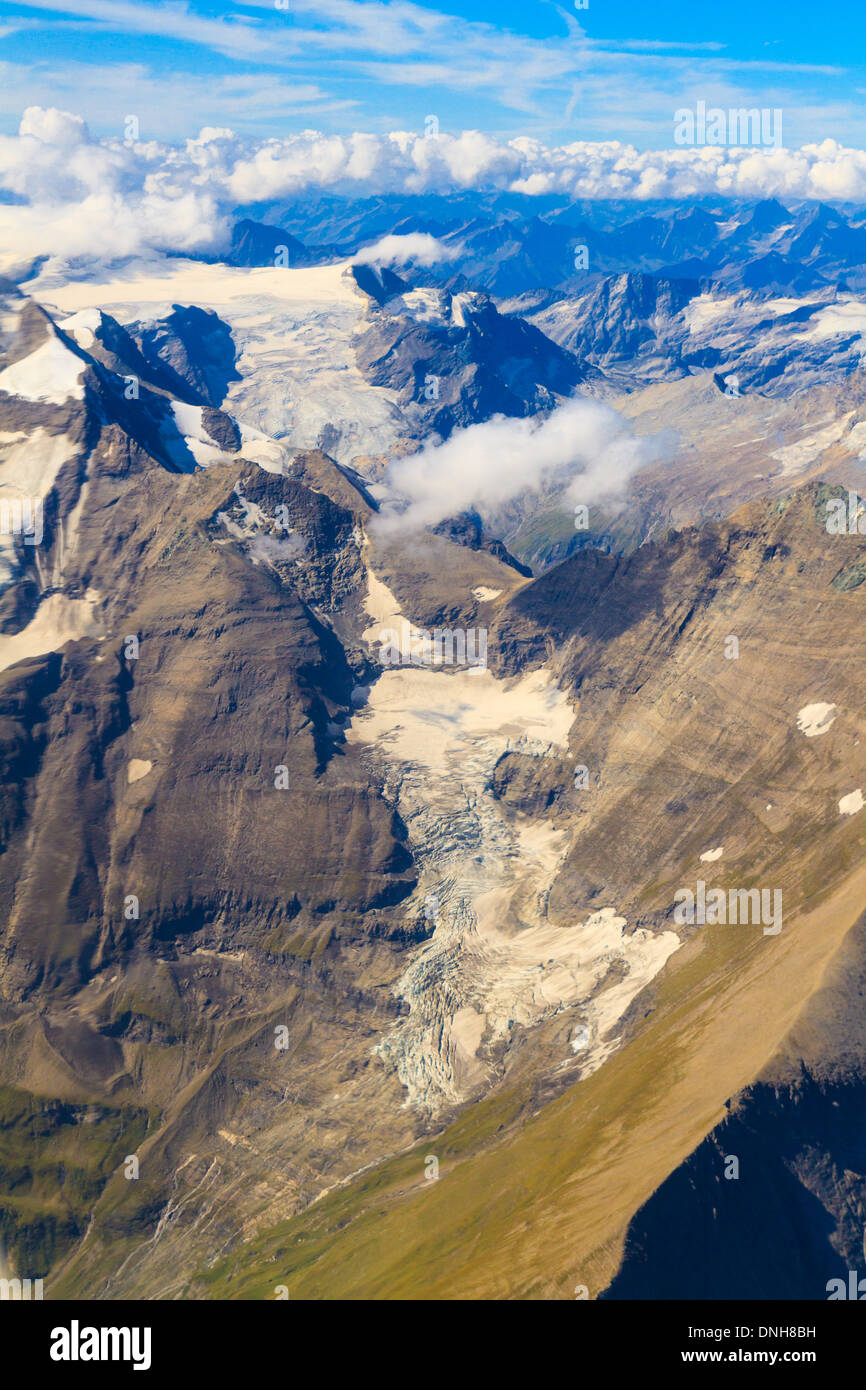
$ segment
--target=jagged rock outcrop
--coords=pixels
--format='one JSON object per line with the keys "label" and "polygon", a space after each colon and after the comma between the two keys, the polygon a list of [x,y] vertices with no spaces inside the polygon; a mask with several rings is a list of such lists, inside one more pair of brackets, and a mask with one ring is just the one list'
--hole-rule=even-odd
{"label": "jagged rock outcrop", "polygon": [[588,374],[577,359],[520,318],[504,318],[485,295],[389,286],[387,299],[378,289],[378,282],[369,289],[374,303],[355,342],[359,369],[373,386],[391,388],[410,419],[444,437],[456,429],[498,414],[522,417],[553,406],[558,397],[569,395]]}

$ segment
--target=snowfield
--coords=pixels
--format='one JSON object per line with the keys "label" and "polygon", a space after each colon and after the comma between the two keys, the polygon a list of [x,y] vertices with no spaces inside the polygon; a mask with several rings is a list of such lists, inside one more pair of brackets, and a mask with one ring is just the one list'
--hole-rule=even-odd
{"label": "snowfield", "polygon": [[[170,314],[174,305],[210,307],[229,325],[238,353],[237,368],[243,380],[232,383],[222,407],[265,435],[298,449],[321,447],[342,462],[389,453],[397,439],[410,433],[392,391],[368,385],[356,366],[352,338],[362,328],[368,301],[350,276],[348,260],[310,268],[281,267],[248,269],[204,264],[179,258],[167,267],[165,261],[133,263],[122,277],[64,282],[53,276],[30,283],[27,290],[69,316],[75,333],[93,328],[85,312],[100,308],[125,326],[156,321]],[[418,312],[428,312],[426,293],[419,291]],[[203,453],[202,462],[214,461]]]}

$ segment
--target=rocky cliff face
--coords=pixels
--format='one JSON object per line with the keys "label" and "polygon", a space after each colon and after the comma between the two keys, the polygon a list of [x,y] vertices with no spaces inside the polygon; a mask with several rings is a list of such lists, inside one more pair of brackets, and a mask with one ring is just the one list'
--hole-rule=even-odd
{"label": "rocky cliff face", "polygon": [[[9,354],[3,375],[5,419],[30,441],[26,460],[9,450],[2,472],[3,487],[38,485],[40,440],[46,462],[68,453],[45,494],[43,543],[30,547],[23,535],[5,536],[11,581],[5,586],[0,701],[5,782],[2,811],[2,1030],[11,1050],[4,1078],[15,1094],[53,1097],[76,1108],[105,1105],[115,1117],[149,1115],[148,1138],[189,1086],[197,1095],[225,1049],[274,1054],[272,1013],[303,1050],[320,994],[326,1014],[347,989],[360,1009],[366,962],[379,961],[372,978],[388,979],[391,955],[424,929],[398,909],[416,881],[404,827],[345,741],[345,727],[370,664],[357,642],[339,640],[330,615],[338,609],[348,625],[366,585],[359,532],[370,507],[363,493],[325,456],[300,457],[294,474],[268,473],[242,456],[236,424],[213,407],[183,417],[181,406],[132,371],[142,364],[117,326],[100,321],[93,334],[114,366],[79,348],[73,336],[44,318],[24,357]],[[32,1216],[36,1176],[24,1165],[3,1213],[7,1240],[46,1270],[87,1222],[74,1175]],[[179,416],[217,463],[181,473]],[[246,1083],[221,1075],[212,1101],[214,1121],[235,1107]],[[22,366],[39,351],[57,361],[57,403],[50,374],[32,388]],[[70,1117],[51,1105],[43,1112],[47,1148],[62,1144]],[[101,1167],[85,1184],[91,1204],[109,1173]],[[163,1190],[168,1169],[153,1174],[153,1194]],[[344,951],[358,958],[342,984]],[[137,380],[137,396],[124,399],[125,377]]]}
{"label": "rocky cliff face", "polygon": [[540,330],[518,318],[503,318],[487,296],[394,284],[389,285],[384,295],[362,275],[358,285],[375,298],[356,342],[358,368],[374,386],[391,388],[419,436],[433,431],[446,438],[453,430],[497,415],[526,416],[554,406],[558,398],[569,395],[588,375],[575,356],[552,342]]}

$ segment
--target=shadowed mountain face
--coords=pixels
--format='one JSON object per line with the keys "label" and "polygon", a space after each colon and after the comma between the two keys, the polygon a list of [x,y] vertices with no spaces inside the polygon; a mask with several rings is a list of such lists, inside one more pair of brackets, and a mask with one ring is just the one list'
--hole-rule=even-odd
{"label": "shadowed mountain face", "polygon": [[850,1298],[851,1273],[862,1279],[864,1260],[864,1198],[866,1194],[866,1059],[862,1006],[866,981],[866,936],[862,920],[851,932],[824,985],[805,1008],[801,1019],[760,1081],[737,1097],[730,1114],[667,1180],[636,1215],[629,1229],[622,1267],[603,1297],[611,1299],[667,1298],[821,1300],[832,1296]]}
{"label": "shadowed mountain face", "polygon": [[306,257],[306,250],[302,242],[281,228],[258,224],[248,218],[236,223],[232,231],[230,252],[226,258],[228,264],[251,267],[277,264],[282,259],[284,264],[302,264]]}
{"label": "shadowed mountain face", "polygon": [[194,306],[187,308],[175,306],[171,314],[155,327],[147,326],[132,335],[152,371],[157,374],[156,381],[182,400],[213,407],[221,404],[231,381],[239,379],[235,367],[235,351],[230,332],[213,311],[205,311]]}
{"label": "shadowed mountain face", "polygon": [[740,1096],[738,1113],[716,1129],[639,1212],[629,1230],[623,1266],[602,1299],[826,1300],[830,1280],[840,1278],[848,1288],[848,1271],[863,1271],[863,1199],[866,1180],[866,1136],[863,1119],[866,1088],[862,1079],[848,1086],[822,1086],[806,1073],[790,1087],[757,1087]]}
{"label": "shadowed mountain face", "polygon": [[393,276],[382,280],[360,266],[355,272],[359,286],[375,300],[356,345],[359,368],[371,385],[391,388],[410,419],[418,421],[422,432],[433,430],[444,438],[454,430],[499,414],[520,417],[553,407],[559,398],[569,395],[588,376],[575,356],[554,344],[540,330],[518,318],[503,318],[487,296],[469,293],[456,294],[430,289],[413,289]]}
{"label": "shadowed mountain face", "polygon": [[[116,480],[116,451],[98,444],[89,459],[89,504],[119,520],[119,498],[128,532],[112,537],[118,562],[83,518],[76,558],[84,577],[65,571],[64,594],[101,587],[90,618],[93,635],[59,664],[54,655],[30,660],[40,691],[40,757],[20,795],[33,812],[6,850],[9,868],[25,856],[31,875],[8,881],[6,967],[23,995],[40,986],[78,986],[133,943],[175,940],[229,914],[228,936],[216,933],[223,948],[240,944],[245,916],[252,912],[274,932],[320,930],[331,913],[340,913],[346,930],[352,914],[399,898],[412,886],[394,818],[354,781],[350,756],[334,757],[334,735],[327,730],[347,715],[355,677],[341,646],[290,586],[277,579],[279,565],[295,564],[290,539],[260,540],[268,569],[223,554],[233,526],[243,530],[244,507],[285,507],[304,524],[293,530],[298,548],[351,539],[352,517],[301,486],[240,467],[233,487],[224,474],[202,475],[195,499],[164,471]],[[358,840],[362,860],[344,876],[335,859],[303,891],[297,877],[329,822],[333,855],[343,835]],[[233,844],[238,814],[255,831],[244,844]],[[290,764],[291,796],[277,795],[281,764]],[[131,926],[124,908],[128,894],[138,897],[139,913]],[[334,597],[315,582],[315,569],[308,580],[312,597]],[[127,549],[134,533],[139,564],[130,566]],[[71,907],[78,922],[72,933],[62,921]],[[170,520],[177,507],[185,514],[179,532]],[[226,777],[236,786],[231,798],[225,792]],[[15,703],[17,666],[10,671]],[[79,716],[67,727],[70,706]],[[26,756],[13,742],[11,756]]]}

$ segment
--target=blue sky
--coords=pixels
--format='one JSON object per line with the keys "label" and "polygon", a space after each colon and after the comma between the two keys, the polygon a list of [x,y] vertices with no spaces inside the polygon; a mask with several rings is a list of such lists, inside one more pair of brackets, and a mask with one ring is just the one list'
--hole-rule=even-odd
{"label": "blue sky", "polygon": [[670,146],[673,111],[702,99],[710,104],[783,108],[785,146],[831,139],[866,147],[866,12],[860,0],[732,0],[705,6],[671,1],[591,0],[585,10],[547,0],[471,0],[435,7],[402,0],[286,0],[258,0],[248,3],[157,3],[151,0],[29,0],[0,6],[0,129],[11,133],[27,105],[55,106],[83,115],[96,135],[121,134],[125,115],[138,116],[142,139],[182,140],[208,125],[266,138],[311,128],[328,132],[417,130],[435,113],[443,130],[479,129],[510,139],[521,136],[550,143],[618,139],[649,149]]}

